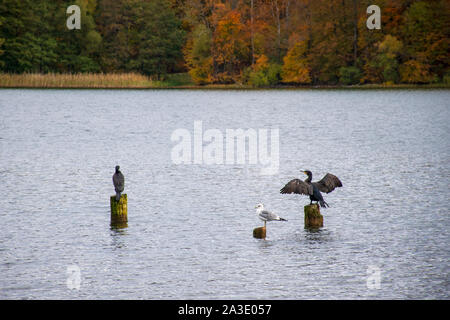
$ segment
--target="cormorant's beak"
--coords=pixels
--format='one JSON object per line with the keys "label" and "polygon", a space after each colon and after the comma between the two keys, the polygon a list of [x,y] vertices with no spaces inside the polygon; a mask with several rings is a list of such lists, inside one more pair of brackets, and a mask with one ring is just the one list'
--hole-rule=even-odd
{"label": "cormorant's beak", "polygon": [[307,175],[307,172],[305,171],[302,172]]}

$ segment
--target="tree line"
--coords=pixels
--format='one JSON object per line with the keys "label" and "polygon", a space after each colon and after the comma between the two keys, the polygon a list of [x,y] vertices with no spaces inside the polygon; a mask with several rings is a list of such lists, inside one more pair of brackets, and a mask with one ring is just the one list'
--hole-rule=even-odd
{"label": "tree line", "polygon": [[[137,72],[160,79],[171,73],[188,72],[196,84],[226,83],[242,83],[257,86],[266,86],[282,84],[310,85],[323,84],[398,83],[450,83],[449,58],[450,4],[448,0],[180,0],[0,0],[0,71],[10,73],[81,73],[86,72],[101,73]],[[81,8],[81,30],[70,30],[66,27],[67,7],[74,3]],[[374,4],[381,8],[381,29],[368,29],[366,23],[368,16],[366,8]]]}

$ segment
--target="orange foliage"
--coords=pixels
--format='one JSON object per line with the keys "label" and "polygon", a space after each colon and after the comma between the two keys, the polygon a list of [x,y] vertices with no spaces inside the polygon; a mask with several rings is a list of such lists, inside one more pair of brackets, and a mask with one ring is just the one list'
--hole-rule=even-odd
{"label": "orange foliage", "polygon": [[306,41],[301,41],[303,42],[298,42],[289,50],[287,54],[283,59],[284,63],[282,71],[282,78],[283,82],[290,83],[299,83],[306,84],[311,83],[310,70],[307,60],[305,56],[306,52]]}
{"label": "orange foliage", "polygon": [[241,21],[241,14],[235,10],[230,10],[224,17],[219,20],[214,34],[213,47],[213,59],[217,66],[218,71],[216,75],[217,80],[221,82],[234,82],[238,80],[242,68],[249,59],[248,34],[245,29],[244,25]]}
{"label": "orange foliage", "polygon": [[197,80],[227,83],[245,81],[249,71],[254,77],[260,70],[283,63],[281,76],[284,83],[313,83],[334,84],[339,82],[341,69],[351,67],[361,70],[361,82],[381,83],[386,81],[416,83],[424,83],[442,80],[444,75],[448,73],[450,61],[448,53],[450,42],[447,36],[448,15],[443,14],[448,11],[450,2],[446,0],[375,0],[369,4],[378,4],[381,9],[382,28],[378,30],[369,30],[366,25],[368,1],[288,0],[239,0],[235,1],[215,0],[186,0],[190,21],[197,19],[191,27],[193,31],[196,25],[203,24],[211,31],[211,60],[204,60],[204,66],[195,65],[196,71],[191,72]]}
{"label": "orange foliage", "polygon": [[399,69],[401,80],[402,82],[411,83],[425,83],[433,81],[433,77],[430,72],[428,66],[416,60],[410,60],[400,65]]}

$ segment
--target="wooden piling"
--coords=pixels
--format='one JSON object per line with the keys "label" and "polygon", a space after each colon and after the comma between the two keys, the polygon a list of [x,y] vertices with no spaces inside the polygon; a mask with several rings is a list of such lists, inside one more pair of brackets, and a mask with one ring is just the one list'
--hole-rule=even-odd
{"label": "wooden piling", "polygon": [[127,194],[122,194],[119,201],[116,200],[116,196],[114,195],[110,197],[111,217],[111,225],[113,226],[122,227],[126,227],[127,225]]}
{"label": "wooden piling", "polygon": [[313,204],[311,205],[306,205],[304,208],[304,222],[305,228],[318,228],[323,227],[323,217],[320,212],[320,208],[319,205]]}
{"label": "wooden piling", "polygon": [[265,239],[266,237],[266,227],[258,227],[253,230],[253,237],[260,239]]}

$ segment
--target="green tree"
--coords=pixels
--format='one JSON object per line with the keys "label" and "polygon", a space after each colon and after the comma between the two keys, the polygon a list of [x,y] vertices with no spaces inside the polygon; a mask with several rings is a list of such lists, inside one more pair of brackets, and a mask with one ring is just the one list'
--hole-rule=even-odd
{"label": "green tree", "polygon": [[100,46],[99,62],[104,72],[122,72],[127,71],[127,64],[133,55],[136,55],[136,50],[137,44],[133,47],[131,36],[132,31],[135,26],[135,17],[132,10],[134,1],[118,0],[99,0],[95,18],[97,29],[102,38],[102,42]]}
{"label": "green tree", "polygon": [[0,32],[0,37],[4,39],[4,53],[1,59],[1,63],[3,71],[12,72],[46,72],[54,70],[57,56],[55,51],[57,46],[55,40],[51,35],[51,28],[50,23],[53,6],[46,1],[37,3],[27,0],[3,0],[0,4],[0,15],[2,18],[3,25]]}
{"label": "green tree", "polygon": [[386,35],[384,39],[378,46],[378,50],[379,54],[376,59],[375,63],[382,71],[383,78],[384,82],[389,82],[396,83],[400,81],[398,69],[399,63],[398,58],[403,49],[403,45],[401,41],[394,37],[390,35]]}
{"label": "green tree", "polygon": [[185,49],[185,56],[186,62],[189,68],[189,73],[196,84],[205,84],[211,82],[212,66],[211,50],[212,42],[212,32],[203,24],[198,24],[194,29],[191,36],[187,42]]}
{"label": "green tree", "polygon": [[[2,71],[13,72],[64,72],[99,71],[99,66],[97,62],[99,54],[100,35],[95,30],[96,26],[93,17],[96,5],[96,0],[81,0],[73,1],[53,0],[43,0],[38,2],[27,0],[1,0],[0,5],[0,14],[4,23],[0,32],[0,37],[5,39],[4,48],[5,54],[1,57]],[[80,6],[82,15],[82,30],[68,30],[66,26],[67,15],[66,10],[70,4],[76,4]]]}
{"label": "green tree", "polygon": [[357,84],[359,83],[362,76],[361,72],[359,68],[354,66],[351,66],[347,67],[341,67],[339,71],[340,77],[340,83],[344,84],[345,85],[352,85]]}
{"label": "green tree", "polygon": [[253,66],[249,67],[247,78],[247,83],[253,86],[258,87],[264,87],[277,85],[281,80],[281,65],[269,61],[268,57],[264,55],[260,55]]}
{"label": "green tree", "polygon": [[67,4],[58,8],[57,15],[55,18],[56,26],[55,30],[57,39],[59,39],[60,70],[64,72],[97,72],[102,71],[99,62],[100,51],[102,39],[100,34],[96,29],[96,25],[94,17],[97,5],[96,1],[88,0],[77,0],[72,3],[78,5],[81,10],[81,30],[68,30],[65,22],[67,18],[66,10],[69,4]]}
{"label": "green tree", "polygon": [[142,73],[148,75],[156,75],[159,80],[162,76],[173,71],[182,57],[182,48],[184,43],[185,33],[181,26],[181,22],[176,16],[168,1],[166,0],[155,0],[148,2],[136,1],[133,5],[133,11],[136,18],[136,28],[131,35],[136,46],[136,54],[128,64],[128,68]]}
{"label": "green tree", "polygon": [[[4,38],[0,38],[0,56],[3,55],[4,51],[3,49],[2,51],[2,47],[3,45],[5,40]],[[3,23],[3,18],[0,17],[0,30],[1,28],[1,27]],[[3,61],[0,60],[0,67],[4,66],[3,65]]]}

